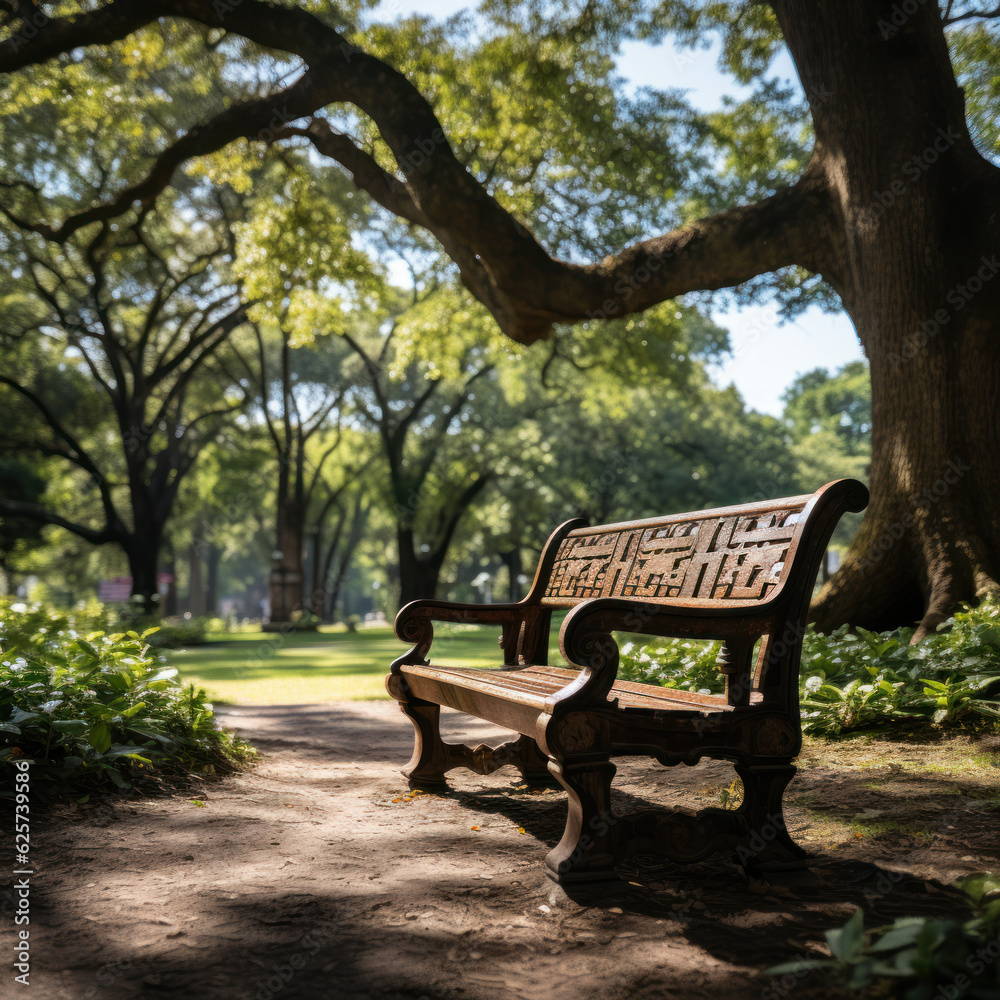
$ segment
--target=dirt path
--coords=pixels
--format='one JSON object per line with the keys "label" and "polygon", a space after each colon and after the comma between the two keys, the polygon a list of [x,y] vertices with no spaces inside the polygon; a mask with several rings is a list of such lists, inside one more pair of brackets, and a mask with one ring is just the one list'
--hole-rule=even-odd
{"label": "dirt path", "polygon": [[[212,782],[184,797],[138,799],[83,814],[58,813],[33,828],[32,987],[1,995],[49,998],[284,998],[576,998],[714,997],[815,997],[833,995],[817,980],[773,980],[763,969],[819,948],[823,930],[844,921],[859,904],[879,922],[907,913],[956,913],[957,895],[941,883],[965,872],[999,868],[994,808],[1000,798],[995,757],[975,757],[961,740],[937,747],[889,745],[810,750],[792,787],[789,826],[800,843],[827,856],[810,870],[767,884],[748,880],[732,862],[717,859],[684,868],[651,865],[635,869],[635,897],[588,908],[557,898],[541,874],[541,860],[562,831],[565,794],[519,790],[507,770],[489,778],[453,771],[455,795],[408,797],[399,769],[409,756],[412,729],[391,702],[223,709],[224,721],[254,741],[264,756],[255,771]],[[715,806],[733,774],[723,763],[666,769],[646,763],[624,763],[616,780],[620,807],[640,801]],[[448,737],[478,742],[501,734],[466,717],[448,714]]]}

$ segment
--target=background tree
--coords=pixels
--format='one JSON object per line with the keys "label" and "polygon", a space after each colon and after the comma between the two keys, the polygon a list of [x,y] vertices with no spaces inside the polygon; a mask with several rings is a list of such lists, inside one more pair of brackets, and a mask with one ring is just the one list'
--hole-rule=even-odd
{"label": "background tree", "polygon": [[[337,550],[343,558],[363,518],[363,506],[355,506],[346,538],[341,530],[330,548],[319,545],[329,514],[342,511],[337,504],[351,477],[349,456],[340,464],[342,485],[331,489],[324,472],[342,443],[345,402],[356,374],[345,363],[351,354],[339,335],[362,315],[379,314],[381,298],[389,293],[379,264],[354,243],[366,221],[362,206],[352,205],[353,191],[343,178],[328,174],[317,177],[307,155],[293,151],[260,164],[247,156],[219,168],[239,187],[252,179],[253,197],[251,217],[238,228],[237,268],[247,293],[259,303],[252,309],[256,347],[252,361],[240,354],[246,374],[257,389],[256,416],[266,430],[277,460],[276,527],[270,579],[270,628],[301,619],[302,613],[321,615],[326,600],[319,585],[325,563],[332,574]],[[307,593],[304,566],[307,538],[312,538],[312,590]]]}
{"label": "background tree", "polygon": [[[628,315],[685,292],[739,286],[759,294],[769,289],[796,304],[822,295],[819,277],[840,297],[869,356],[872,384],[872,505],[853,551],[814,609],[824,626],[847,620],[874,626],[921,618],[920,636],[947,616],[957,602],[996,587],[1000,572],[1000,468],[995,460],[1000,434],[993,401],[1000,374],[996,337],[999,267],[994,261],[998,168],[980,153],[968,129],[960,82],[977,83],[990,56],[977,50],[975,17],[994,13],[959,1],[920,4],[911,13],[886,0],[847,0],[834,6],[783,0],[757,5],[688,2],[605,4],[488,3],[483,9],[496,31],[455,43],[416,18],[393,30],[366,25],[355,9],[316,4],[283,6],[251,0],[223,7],[208,0],[121,1],[54,18],[29,39],[12,12],[9,38],[0,45],[0,72],[62,59],[64,76],[75,48],[101,53],[172,14],[279,53],[257,63],[277,71],[231,75],[232,103],[152,155],[146,177],[106,198],[88,198],[56,224],[28,223],[57,245],[94,218],[111,218],[167,186],[175,164],[248,136],[307,142],[351,173],[355,183],[386,209],[432,232],[458,266],[462,279],[513,339],[526,343],[547,336],[555,324]],[[757,101],[705,125],[739,183],[703,184],[712,159],[676,156],[695,117],[668,111],[669,96],[649,94],[630,104],[608,79],[611,57],[624,39],[672,34],[683,44],[698,44],[712,32],[722,33],[722,62],[740,81],[755,84]],[[802,91],[790,94],[766,79],[767,66],[782,43],[795,60]],[[619,197],[607,174],[632,163],[638,186]],[[874,566],[868,550],[902,524],[906,531]],[[611,229],[579,222],[613,217],[595,195],[607,191],[622,224]],[[541,145],[538,134],[553,135],[556,114],[564,114],[564,141]],[[949,23],[958,54],[958,81],[944,31]],[[294,64],[301,59],[301,73],[289,84],[277,82]],[[631,243],[633,236],[677,224],[670,232]],[[254,49],[232,44],[221,53],[244,58]],[[510,84],[529,99],[510,103],[504,90]],[[804,119],[810,127],[804,141],[794,135]],[[537,236],[515,220],[515,214],[533,222]],[[28,73],[13,78],[15,88],[35,78]]]}
{"label": "background tree", "polygon": [[804,489],[807,484],[845,477],[866,479],[871,458],[871,392],[866,363],[859,361],[848,363],[835,373],[817,368],[797,378],[783,394],[783,421],[790,431],[799,465],[797,479]]}
{"label": "background tree", "polygon": [[[36,520],[0,515],[0,575],[2,579],[2,594],[13,594],[16,590],[15,579],[20,559],[43,543],[41,526]],[[40,505],[47,483],[40,470],[24,459],[14,456],[0,456],[0,496],[19,504],[34,506]]]}
{"label": "background tree", "polygon": [[[197,463],[182,483],[171,517],[170,534],[179,556],[179,586],[182,609],[196,616],[220,614],[236,606],[241,617],[261,617],[261,599],[266,596],[268,559],[273,549],[273,458],[263,430],[254,420],[250,406],[200,451]],[[230,598],[224,609],[221,598]]]}
{"label": "background tree", "polygon": [[127,554],[133,593],[148,613],[157,599],[157,571],[165,529],[181,482],[192,466],[201,447],[242,403],[242,396],[220,370],[216,355],[230,333],[246,320],[236,285],[225,283],[221,258],[231,252],[225,205],[212,199],[187,204],[218,224],[179,238],[171,229],[171,215],[149,214],[123,234],[102,222],[58,253],[30,232],[16,246],[17,267],[2,279],[9,293],[31,298],[32,325],[20,329],[0,379],[7,410],[27,407],[34,418],[29,436],[7,446],[62,460],[79,469],[99,499],[99,520],[75,520],[47,506],[0,498],[0,511],[61,527],[95,544],[116,543]]}
{"label": "background tree", "polygon": [[386,500],[395,522],[401,604],[419,597],[435,597],[442,566],[459,522],[494,476],[501,430],[518,418],[487,406],[470,406],[481,392],[498,408],[504,403],[492,386],[496,365],[488,350],[471,343],[463,326],[468,316],[437,303],[424,303],[421,310],[434,309],[434,324],[439,332],[458,334],[449,359],[435,352],[434,360],[413,357],[397,339],[399,319],[391,323],[386,332],[363,337],[345,332],[344,339],[361,363],[363,372],[354,405],[376,434],[387,487]]}

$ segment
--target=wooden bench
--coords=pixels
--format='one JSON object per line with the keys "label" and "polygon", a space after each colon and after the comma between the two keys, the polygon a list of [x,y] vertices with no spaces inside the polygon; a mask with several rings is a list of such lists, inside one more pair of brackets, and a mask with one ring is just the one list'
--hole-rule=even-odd
{"label": "wooden bench", "polygon": [[[520,603],[475,606],[423,599],[406,604],[396,619],[396,635],[413,646],[392,664],[386,687],[415,726],[415,749],[404,772],[412,789],[442,790],[448,770],[462,766],[484,775],[512,763],[528,782],[554,776],[569,794],[568,816],[563,837],[544,862],[548,876],[566,885],[616,880],[614,865],[643,852],[665,855],[679,861],[696,861],[720,850],[733,850],[744,867],[765,868],[800,864],[806,856],[786,832],[782,812],[782,793],[796,771],[792,762],[801,747],[797,673],[809,604],[819,564],[834,528],[844,512],[864,510],[869,494],[860,482],[839,479],[810,495],[593,527],[578,519],[560,525],[545,544],[530,592]],[[693,764],[705,757],[733,761],[745,790],[738,810],[650,811],[622,817],[613,813],[610,800],[614,756],[648,755],[666,765]],[[724,640],[717,667],[725,678],[725,695],[705,695],[617,679],[618,649],[612,632]],[[435,666],[429,661],[434,621],[499,625],[503,664],[492,670]],[[446,744],[439,734],[440,705],[458,710],[522,734],[517,740],[496,748]],[[551,614],[568,608],[558,641],[567,665],[549,666],[547,658]]]}

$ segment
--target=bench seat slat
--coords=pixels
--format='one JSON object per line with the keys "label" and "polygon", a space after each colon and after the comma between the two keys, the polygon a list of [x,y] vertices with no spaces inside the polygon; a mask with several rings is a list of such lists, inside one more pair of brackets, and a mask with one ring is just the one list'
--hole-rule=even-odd
{"label": "bench seat slat", "polygon": [[[544,707],[545,701],[576,678],[577,670],[544,665],[530,666],[515,670],[505,669],[457,668],[429,665],[405,665],[402,670],[415,694],[420,697],[420,678],[435,682],[435,687],[449,687],[501,696],[507,701],[516,700],[519,704],[541,711]],[[723,696],[703,694],[620,680],[612,687],[611,700],[618,698],[619,710],[640,709],[670,709],[685,708],[708,712],[728,712],[732,709]]]}

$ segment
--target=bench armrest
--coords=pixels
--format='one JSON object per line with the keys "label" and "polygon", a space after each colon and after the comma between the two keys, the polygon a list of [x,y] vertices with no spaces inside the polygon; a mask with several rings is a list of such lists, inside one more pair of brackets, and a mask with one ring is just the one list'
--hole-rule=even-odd
{"label": "bench armrest", "polygon": [[597,598],[580,603],[566,617],[561,628],[559,641],[562,654],[568,662],[581,668],[580,677],[554,696],[553,705],[560,702],[564,708],[598,707],[605,702],[617,677],[619,658],[618,646],[611,633],[617,631],[654,635],[723,640],[732,648],[745,652],[744,663],[733,662],[731,672],[748,674],[739,678],[738,687],[749,695],[749,653],[757,639],[770,628],[774,620],[774,604],[754,602],[734,602],[732,607],[720,607],[717,602],[691,600],[668,604],[653,604],[621,598]]}
{"label": "bench armrest", "polygon": [[516,665],[518,651],[534,652],[539,643],[547,644],[550,610],[534,603],[465,604],[427,599],[412,601],[400,610],[395,621],[395,634],[403,641],[413,643],[412,648],[392,663],[391,670],[396,674],[404,664],[425,663],[433,638],[433,621],[450,623],[500,625],[502,629],[500,644],[504,651],[504,661],[509,665]]}

